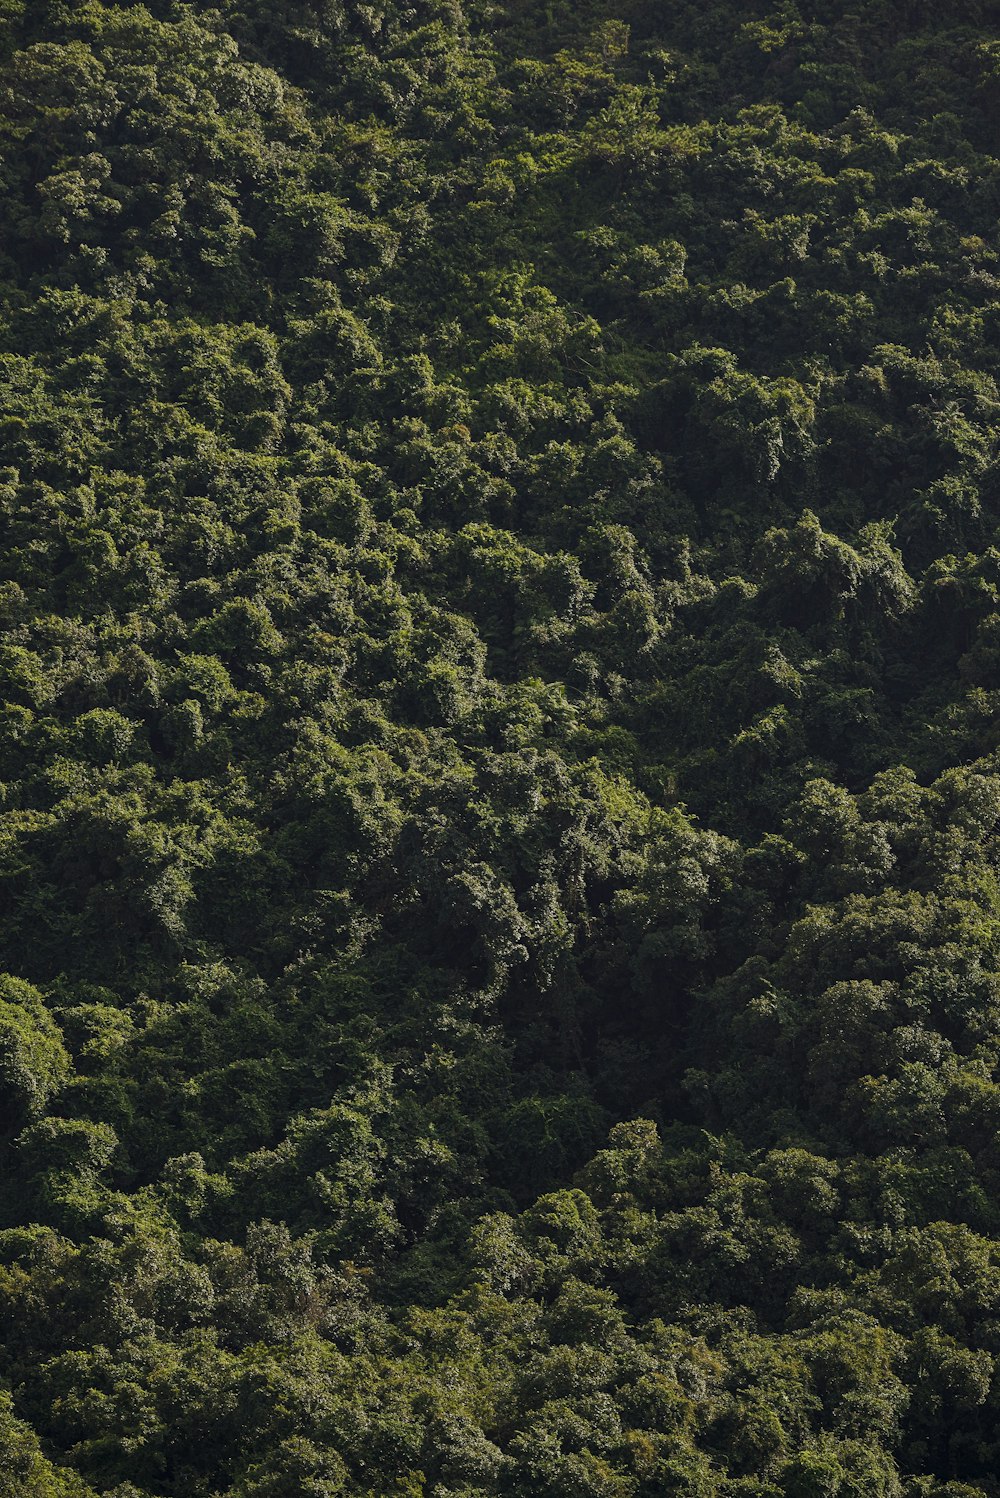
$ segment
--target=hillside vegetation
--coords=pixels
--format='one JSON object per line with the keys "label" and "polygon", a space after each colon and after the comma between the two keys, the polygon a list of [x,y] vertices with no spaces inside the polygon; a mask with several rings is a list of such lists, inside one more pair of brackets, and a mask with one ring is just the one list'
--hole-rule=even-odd
{"label": "hillside vegetation", "polygon": [[1000,4],[989,0],[376,0],[0,0],[0,1498],[1000,1498]]}

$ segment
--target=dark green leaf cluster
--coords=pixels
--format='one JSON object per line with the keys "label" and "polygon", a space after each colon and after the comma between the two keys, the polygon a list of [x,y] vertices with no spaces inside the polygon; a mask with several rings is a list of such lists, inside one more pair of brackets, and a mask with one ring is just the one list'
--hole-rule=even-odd
{"label": "dark green leaf cluster", "polygon": [[993,0],[516,0],[0,0],[0,1498],[1000,1498],[1000,155],[1000,10]]}

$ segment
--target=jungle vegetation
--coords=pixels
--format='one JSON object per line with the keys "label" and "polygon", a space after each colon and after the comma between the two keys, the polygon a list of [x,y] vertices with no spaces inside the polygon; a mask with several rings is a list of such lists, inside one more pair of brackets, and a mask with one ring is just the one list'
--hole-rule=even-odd
{"label": "jungle vegetation", "polygon": [[1000,1468],[1000,4],[986,0],[0,0],[0,1498],[999,1498]]}

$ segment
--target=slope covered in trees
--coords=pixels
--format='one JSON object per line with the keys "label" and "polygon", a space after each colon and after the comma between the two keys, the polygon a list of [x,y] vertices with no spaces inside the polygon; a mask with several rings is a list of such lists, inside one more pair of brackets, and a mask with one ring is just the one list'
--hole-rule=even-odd
{"label": "slope covered in trees", "polygon": [[0,0],[0,1329],[0,1496],[27,1498],[990,1498],[1000,1496],[1000,467],[1000,8],[990,0],[705,0],[218,0]]}

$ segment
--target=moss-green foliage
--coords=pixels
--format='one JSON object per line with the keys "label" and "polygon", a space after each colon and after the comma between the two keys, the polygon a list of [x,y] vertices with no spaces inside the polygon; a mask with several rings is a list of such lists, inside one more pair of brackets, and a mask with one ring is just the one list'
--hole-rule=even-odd
{"label": "moss-green foliage", "polygon": [[0,1396],[0,1493],[5,1498],[93,1498],[93,1491],[74,1471],[55,1467],[43,1457],[36,1437],[29,1427],[13,1415],[10,1396],[6,1394]]}
{"label": "moss-green foliage", "polygon": [[71,1063],[54,1019],[46,1007],[41,992],[22,980],[0,975],[0,1082],[6,1114],[5,1122],[16,1129],[42,1111],[70,1076]]}
{"label": "moss-green foliage", "polygon": [[0,1498],[1000,1498],[1000,485],[999,10],[990,0],[749,0],[420,0],[0,1]]}

